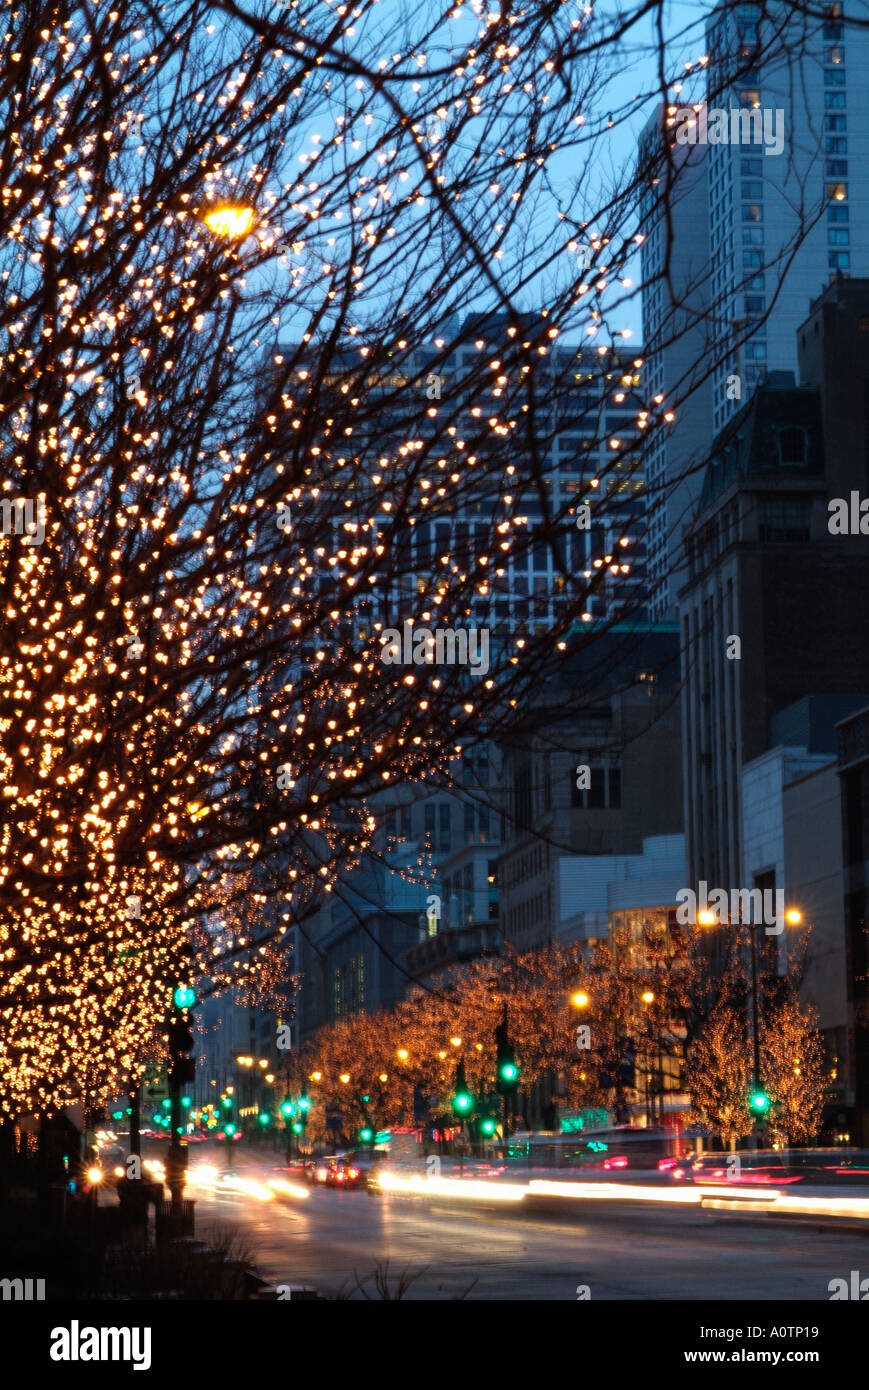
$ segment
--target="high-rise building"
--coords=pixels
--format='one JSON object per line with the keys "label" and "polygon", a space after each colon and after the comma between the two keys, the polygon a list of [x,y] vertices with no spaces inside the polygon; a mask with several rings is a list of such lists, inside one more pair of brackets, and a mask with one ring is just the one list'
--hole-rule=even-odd
{"label": "high-rise building", "polygon": [[819,299],[797,335],[809,384],[797,386],[791,373],[773,373],[715,440],[695,523],[686,537],[688,578],[679,596],[683,679],[682,722],[687,850],[691,882],[726,888],[741,886],[744,865],[742,767],[769,749],[772,717],[804,695],[858,694],[869,688],[869,658],[861,635],[869,628],[869,536],[858,531],[839,535],[831,525],[830,501],[839,498],[843,507],[867,482],[865,439],[869,360],[854,347],[869,329],[869,281],[833,282]]}
{"label": "high-rise building", "polygon": [[[640,170],[648,177],[643,202],[643,312],[649,391],[680,402],[672,431],[652,441],[647,461],[649,612],[653,620],[672,615],[684,574],[683,527],[690,521],[712,441],[772,370],[797,371],[796,330],[805,317],[809,302],[835,274],[869,275],[869,110],[863,96],[869,84],[869,30],[848,22],[869,20],[869,0],[855,0],[851,5],[830,4],[823,19],[786,4],[718,6],[708,25],[705,99],[692,108],[673,105],[651,117],[642,139]],[[654,159],[655,144],[662,136],[667,152]]]}
{"label": "high-rise building", "polygon": [[[848,22],[845,14],[864,25],[869,17],[868,0],[851,0],[850,5],[829,4],[827,18],[811,17],[792,5],[720,7],[708,28],[710,104],[719,109],[763,112],[766,130],[781,138],[779,143],[709,143],[707,159],[712,286],[718,344],[733,349],[717,363],[713,383],[713,429],[719,431],[769,369],[796,370],[796,330],[805,317],[808,297],[817,294],[835,272],[869,275],[869,117],[865,97],[869,75],[869,32]],[[727,377],[736,375],[743,387],[742,397],[727,389]]]}
{"label": "high-rise building", "polygon": [[702,471],[695,466],[708,449],[711,437],[712,392],[705,365],[709,359],[709,251],[707,153],[704,146],[675,146],[667,159],[662,147],[672,139],[663,105],[648,121],[640,140],[640,168],[645,174],[641,199],[643,314],[643,334],[646,345],[644,375],[647,400],[659,396],[680,399],[677,423],[650,436],[646,457],[646,568],[649,617],[654,621],[666,621],[675,615],[676,594],[684,577],[682,553],[678,541],[693,512],[702,482]]}
{"label": "high-rise building", "polygon": [[[431,506],[401,527],[385,515],[375,523],[388,537],[393,573],[353,611],[358,635],[368,635],[372,623],[399,630],[428,604],[445,565],[473,573],[477,555],[488,551],[489,591],[471,594],[465,614],[449,618],[489,629],[491,645],[519,635],[545,633],[571,604],[578,621],[590,623],[641,617],[645,583],[643,540],[644,478],[635,449],[643,359],[636,349],[550,347],[513,383],[501,364],[516,327],[502,313],[443,323],[426,346],[410,351],[397,343],[392,367],[366,383],[367,421],[354,432],[353,456],[388,463],[421,446],[431,458]],[[464,750],[450,775],[386,789],[370,801],[376,823],[374,851],[381,863],[361,866],[309,917],[298,944],[298,967],[303,977],[298,1017],[302,1037],[323,1023],[393,1003],[410,977],[462,954],[471,936],[489,951],[497,927],[496,864],[502,827],[494,790],[500,752],[482,744]],[[431,447],[445,421],[473,455],[460,492],[450,502],[437,495],[439,450]],[[498,415],[507,393],[523,427],[508,440],[493,431],[490,443],[480,425]],[[514,524],[507,553],[491,548],[493,521],[504,512],[503,493],[509,493]],[[527,316],[519,316],[518,331],[530,352],[534,340]],[[576,526],[576,510],[585,502],[591,511],[588,528]],[[441,932],[453,934],[447,954],[431,942]],[[534,425],[529,433],[519,413],[533,401]],[[310,581],[328,594],[330,577],[325,571]],[[306,367],[298,361],[298,395],[306,390]],[[424,911],[430,894],[438,899],[438,915]],[[335,515],[332,548],[340,550]],[[412,888],[406,877],[409,867],[417,874]],[[347,487],[341,472],[333,485]]]}

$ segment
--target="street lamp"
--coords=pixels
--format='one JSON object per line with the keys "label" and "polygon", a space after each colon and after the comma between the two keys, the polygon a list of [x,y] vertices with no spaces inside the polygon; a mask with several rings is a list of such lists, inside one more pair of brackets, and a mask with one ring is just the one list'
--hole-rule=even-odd
{"label": "street lamp", "polygon": [[[645,1072],[646,1080],[646,1111],[647,1123],[651,1126],[654,1122],[654,1106],[652,1094],[652,1059],[651,1055],[652,1045],[652,1026],[650,1017],[647,1013],[646,1032],[649,1051],[647,1055]],[[642,1002],[647,1005],[654,1003],[655,998],[654,991],[646,990],[641,995]]]}
{"label": "street lamp", "polygon": [[231,240],[240,239],[248,234],[254,219],[254,211],[250,206],[225,204],[212,208],[204,217],[204,222],[215,235]]}
{"label": "street lamp", "polygon": [[587,1008],[590,1002],[589,995],[583,991],[578,991],[572,995],[572,1002],[575,1007],[579,1009]]}

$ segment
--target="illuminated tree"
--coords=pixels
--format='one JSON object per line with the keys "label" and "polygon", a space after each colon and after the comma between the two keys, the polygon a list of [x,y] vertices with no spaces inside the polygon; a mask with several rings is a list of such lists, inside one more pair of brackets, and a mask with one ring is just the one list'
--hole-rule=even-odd
{"label": "illuminated tree", "polygon": [[694,1122],[717,1133],[728,1147],[733,1149],[737,1140],[751,1131],[753,1121],[749,1108],[749,1096],[752,1079],[751,1049],[745,1026],[745,1013],[730,1004],[722,1004],[706,1022],[688,1050],[686,1070],[686,1084],[691,1096],[691,1110]]}
{"label": "illuminated tree", "polygon": [[760,1042],[761,1072],[764,1086],[771,1098],[770,1118],[769,1122],[771,1135],[775,1141],[784,1144],[813,1139],[817,1133],[827,1085],[823,1064],[823,1048],[815,1011],[802,1005],[794,992],[774,1007],[765,1020]]}

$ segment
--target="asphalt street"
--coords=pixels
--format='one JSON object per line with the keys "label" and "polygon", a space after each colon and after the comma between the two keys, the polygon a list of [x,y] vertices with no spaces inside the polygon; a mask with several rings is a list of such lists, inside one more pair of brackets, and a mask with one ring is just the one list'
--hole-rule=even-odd
{"label": "asphalt street", "polygon": [[306,1201],[290,1197],[264,1202],[244,1193],[196,1191],[197,1235],[204,1238],[216,1228],[236,1228],[268,1285],[312,1285],[327,1296],[362,1297],[358,1284],[374,1298],[374,1272],[388,1264],[388,1282],[393,1290],[400,1276],[416,1276],[405,1297],[426,1299],[577,1300],[587,1285],[589,1299],[830,1300],[829,1281],[869,1267],[869,1239],[861,1234],[738,1221],[706,1211],[666,1207],[627,1211],[597,1204],[591,1213],[538,1214],[388,1194],[314,1189]]}

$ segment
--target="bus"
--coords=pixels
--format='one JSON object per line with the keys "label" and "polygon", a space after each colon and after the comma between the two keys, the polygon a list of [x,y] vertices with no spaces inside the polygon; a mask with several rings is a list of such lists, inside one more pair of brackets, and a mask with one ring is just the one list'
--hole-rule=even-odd
{"label": "bus", "polygon": [[610,1174],[643,1171],[664,1171],[672,1162],[685,1158],[694,1152],[696,1146],[690,1134],[666,1129],[620,1125],[574,1133],[516,1133],[501,1147],[504,1160],[508,1167],[571,1169]]}

